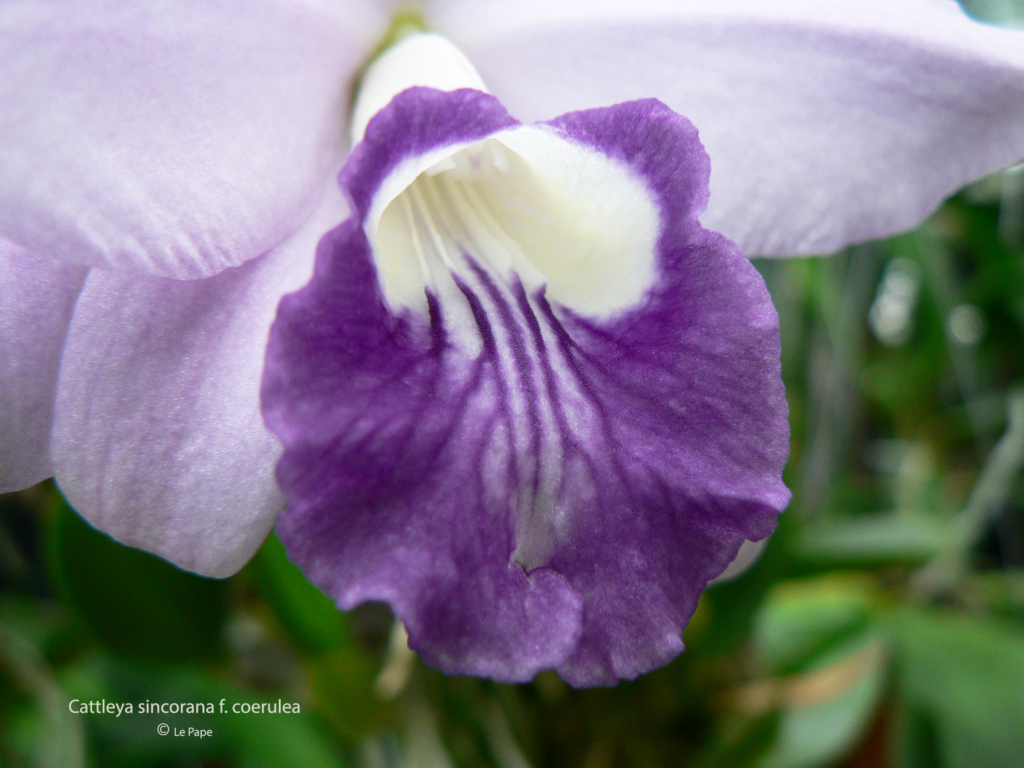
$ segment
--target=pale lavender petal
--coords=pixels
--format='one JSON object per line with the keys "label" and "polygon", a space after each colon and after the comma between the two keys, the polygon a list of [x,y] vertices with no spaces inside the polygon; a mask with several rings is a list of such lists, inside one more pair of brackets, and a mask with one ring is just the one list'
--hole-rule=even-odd
{"label": "pale lavender petal", "polygon": [[71,323],[59,382],[52,446],[56,479],[73,506],[94,525],[123,542],[158,554],[187,569],[211,576],[227,576],[239,569],[261,544],[283,504],[273,478],[273,466],[280,452],[279,444],[264,427],[259,409],[259,390],[267,333],[280,297],[309,279],[317,239],[344,217],[346,209],[333,184],[328,198],[304,228],[268,255],[204,281],[186,281],[133,277],[102,270],[91,270]]}
{"label": "pale lavender petal", "polygon": [[122,0],[13,0],[0,4],[0,234],[30,250],[81,263],[180,278],[206,277],[265,253],[295,231],[316,207],[323,184],[341,159],[347,98],[357,68],[371,50],[387,19],[373,0],[227,0],[126,2]]}
{"label": "pale lavender petal", "polygon": [[952,0],[721,0],[651,0],[554,3],[546,0],[439,0],[431,5],[433,27],[450,37],[471,58],[490,89],[518,117],[534,119],[562,111],[654,96],[694,122],[713,162],[710,205],[701,222],[735,240],[747,255],[827,253],[852,242],[888,235],[914,226],[945,197],[968,181],[1024,159],[1024,33],[985,26],[969,20]]}
{"label": "pale lavender petal", "polygon": [[87,272],[86,268],[36,256],[0,239],[0,493],[26,488],[52,475],[49,442],[58,372],[69,321]]}
{"label": "pale lavender petal", "polygon": [[417,88],[401,95],[374,120],[340,176],[358,214],[322,240],[311,285],[284,300],[271,335],[264,389],[264,416],[286,446],[277,474],[290,505],[277,528],[293,559],[345,609],[367,599],[387,600],[408,627],[411,646],[443,670],[521,681],[550,666],[575,685],[609,684],[662,665],[682,649],[682,634],[704,585],[724,570],[745,540],[766,537],[790,497],[779,477],[787,451],[786,407],[780,379],[777,319],[759,276],[733,245],[695,221],[707,200],[707,159],[690,124],[654,100],[566,115],[543,130],[627,167],[657,205],[656,284],[633,304],[602,318],[582,315],[549,298],[554,290],[499,280],[481,253],[465,257],[480,268],[454,277],[478,337],[477,351],[467,353],[460,298],[428,289],[426,309],[394,310],[364,228],[377,191],[406,161],[440,147],[473,141],[511,127],[497,100],[470,90],[447,94]]}

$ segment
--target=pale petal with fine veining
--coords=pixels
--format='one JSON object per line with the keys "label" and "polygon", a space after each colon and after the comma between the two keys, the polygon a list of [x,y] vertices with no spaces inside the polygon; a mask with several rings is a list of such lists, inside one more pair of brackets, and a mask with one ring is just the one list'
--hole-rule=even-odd
{"label": "pale petal with fine veining", "polygon": [[324,231],[344,216],[345,208],[333,183],[317,212],[299,232],[267,256],[199,282],[134,277],[92,269],[72,319],[59,380],[52,443],[55,473],[60,487],[74,507],[94,525],[123,542],[158,554],[187,569],[211,576],[227,576],[238,570],[261,545],[283,503],[273,477],[273,468],[281,446],[266,429],[260,416],[259,387],[268,330],[281,295],[302,285],[309,278],[316,241]]}
{"label": "pale petal with fine veining", "polygon": [[429,21],[469,56],[494,94],[517,116],[535,120],[561,111],[654,96],[697,125],[712,162],[711,199],[702,223],[732,238],[748,256],[828,253],[845,245],[911,228],[964,183],[1024,159],[1024,34],[970,21],[952,0],[666,0],[549,2],[545,0],[439,0],[429,5]]}
{"label": "pale petal with fine veining", "polygon": [[369,0],[339,4],[324,0],[228,0],[125,2],[121,0],[12,0],[0,4],[0,235],[34,252],[78,263],[175,278],[200,278],[248,261],[284,241],[310,216],[343,151],[346,102],[357,70],[386,22],[382,8]]}

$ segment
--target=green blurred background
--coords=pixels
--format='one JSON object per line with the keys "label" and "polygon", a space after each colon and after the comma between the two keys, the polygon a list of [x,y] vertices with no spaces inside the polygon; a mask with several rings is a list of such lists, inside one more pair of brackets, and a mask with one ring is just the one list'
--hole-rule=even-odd
{"label": "green blurred background", "polygon": [[[5,768],[291,768],[492,766],[762,768],[1022,768],[1024,752],[1024,171],[1010,171],[972,185],[912,233],[824,258],[758,261],[781,317],[784,377],[791,411],[792,451],[785,477],[795,497],[759,563],[738,580],[708,589],[685,636],[688,650],[670,666],[612,689],[574,691],[550,673],[518,687],[445,676],[425,667],[407,650],[385,607],[371,606],[343,615],[290,564],[275,537],[239,575],[220,582],[189,575],[152,556],[120,546],[82,522],[51,483],[0,498],[0,767]],[[122,702],[227,702],[225,714],[74,714],[72,700]],[[232,714],[231,704],[297,702],[299,713]],[[972,2],[971,8],[1010,23],[1020,16],[1018,2]],[[173,729],[212,730],[208,738],[174,737]]]}

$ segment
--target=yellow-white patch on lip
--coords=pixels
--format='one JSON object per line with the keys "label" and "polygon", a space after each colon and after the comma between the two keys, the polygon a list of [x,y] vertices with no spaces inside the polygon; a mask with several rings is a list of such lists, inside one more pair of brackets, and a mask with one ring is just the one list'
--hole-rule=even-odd
{"label": "yellow-white patch on lip", "polygon": [[[385,299],[395,313],[409,308],[426,313],[428,290],[443,304],[463,303],[457,283],[471,264],[506,284],[518,281],[531,293],[546,286],[546,298],[583,316],[608,317],[637,304],[656,279],[656,248],[660,225],[659,208],[648,188],[624,163],[564,136],[548,125],[518,126],[480,140],[441,147],[400,162],[380,184],[364,222]],[[484,83],[465,56],[443,37],[431,33],[411,35],[390,48],[366,72],[352,120],[353,139],[360,140],[372,116],[400,92],[417,85],[446,90],[469,88],[485,91]]]}
{"label": "yellow-white patch on lip", "polygon": [[656,278],[656,247],[660,224],[658,206],[647,186],[622,163],[598,151],[566,138],[548,126],[521,126],[469,144],[450,147],[403,162],[381,186],[365,224],[373,250],[384,295],[393,311],[409,308],[425,310],[427,288],[443,299],[449,291],[445,284],[466,269],[466,257],[504,282],[517,279],[530,291],[546,286],[546,298],[583,316],[608,317],[637,304]]}

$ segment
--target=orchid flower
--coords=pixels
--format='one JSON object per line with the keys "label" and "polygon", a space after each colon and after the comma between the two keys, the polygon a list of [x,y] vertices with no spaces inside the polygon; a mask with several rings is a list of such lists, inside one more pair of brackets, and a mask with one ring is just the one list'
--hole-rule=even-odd
{"label": "orchid flower", "polygon": [[[647,256],[640,270],[580,272],[550,263],[542,270],[551,302],[538,305],[539,278],[517,257],[492,269],[519,276],[483,310],[491,319],[531,305],[539,326],[518,321],[476,340],[454,329],[470,327],[463,290],[488,296],[488,272],[469,267],[429,274],[435,294],[398,275],[378,281],[383,301],[371,302],[368,269],[400,272],[407,264],[361,258],[335,265],[355,300],[344,305],[353,323],[386,308],[408,335],[408,366],[433,365],[446,386],[466,385],[463,365],[423,353],[424,316],[443,316],[455,350],[492,349],[495,367],[520,365],[508,357],[518,341],[559,355],[546,382],[561,392],[507,405],[549,427],[564,397],[576,407],[593,382],[581,367],[571,385],[565,344],[593,356],[629,358],[630,347],[600,323],[629,315],[664,276],[660,230],[699,241],[716,254],[701,286],[684,292],[712,314],[731,306],[750,333],[767,327],[768,307],[727,238],[749,255],[817,253],[909,228],[961,184],[1024,156],[1024,37],[969,21],[951,0],[768,0],[588,2],[438,0],[423,7],[424,26],[445,34],[469,57],[493,96],[461,94],[455,123],[417,135],[414,126],[456,99],[416,91],[383,108],[342,176],[354,211],[333,180],[349,146],[344,128],[356,77],[390,24],[386,4],[372,0],[257,0],[210,3],[12,0],[0,12],[0,491],[25,487],[53,474],[72,505],[103,531],[201,573],[223,577],[237,570],[259,546],[285,504],[272,474],[282,445],[263,425],[258,402],[264,350],[279,298],[309,281],[317,242],[325,269],[337,261],[323,254],[352,251],[358,228],[397,238],[431,233],[430,225],[398,226],[373,206],[385,184],[401,177],[413,196],[482,163],[551,170],[575,152],[602,172],[579,179],[613,181],[624,198],[641,200],[629,232]],[[394,601],[438,666],[518,680],[547,664],[579,684],[635,674],[678,651],[689,597],[650,617],[644,647],[624,656],[621,639],[638,628],[635,618],[596,624],[583,618],[597,608],[549,567],[563,557],[561,517],[552,509],[514,520],[516,584],[462,583],[455,590],[485,590],[498,604],[476,615],[468,599],[446,620],[441,599],[387,593],[401,575],[376,573],[357,585],[326,573],[335,554],[309,551],[307,569],[344,604],[372,595]],[[749,495],[765,508],[734,526],[704,564],[684,563],[665,577],[707,580],[744,538],[759,538],[770,530],[766,510],[784,504],[779,485],[762,479]],[[746,451],[778,464],[777,434],[760,444],[738,428],[731,452],[689,458],[674,469],[693,476],[689,490],[715,500],[716,474]],[[557,447],[544,440],[528,477],[538,504],[556,485],[541,467],[558,450],[570,476],[588,463],[567,438]],[[666,169],[637,170],[643,152],[596,138],[614,120],[638,122]],[[453,622],[496,620],[525,622],[503,650],[493,629],[461,648]],[[616,533],[610,526],[575,550],[597,585],[610,583],[612,565],[593,554]],[[465,468],[500,478],[499,455],[468,450],[472,434],[458,433]],[[281,532],[326,533],[338,524],[306,519],[297,505]],[[400,567],[442,569],[452,550],[423,548]],[[399,376],[380,393],[407,424],[416,405],[398,397]],[[698,226],[707,163],[681,114],[693,122],[710,159],[710,196]],[[427,407],[420,429],[469,429]],[[291,439],[280,401],[268,400],[268,417],[286,444]],[[659,197],[659,173],[683,167],[680,190]],[[602,422],[592,412],[568,431],[579,442]],[[363,380],[352,379],[337,409],[352,408]],[[433,516],[422,534],[455,534],[442,517]],[[280,338],[302,312],[298,298],[282,316]],[[723,423],[743,424],[728,399],[723,388]],[[317,281],[298,295],[337,300]],[[645,498],[653,491],[632,475],[626,492]],[[409,167],[388,165],[388,141]],[[426,396],[425,383],[414,376],[407,394]],[[548,124],[521,130],[509,116]],[[560,204],[572,208],[572,190],[562,186]],[[463,546],[483,521],[468,521]],[[636,559],[636,538],[619,554]],[[618,600],[648,599],[622,588]],[[344,367],[321,356],[308,365]],[[464,110],[480,112],[472,132]],[[664,329],[680,345],[682,326]],[[312,412],[292,415],[308,429]],[[389,492],[371,481],[364,494]],[[739,338],[723,320],[724,338]],[[429,482],[464,483],[448,475]]]}
{"label": "orchid flower", "polygon": [[[709,163],[692,124],[653,98],[577,112],[527,127],[512,119],[450,42],[429,34],[409,36],[382,56],[365,76],[353,123],[358,135],[364,114],[373,116],[338,176],[354,214],[320,241],[314,276],[307,287],[284,298],[270,336],[263,393],[264,417],[285,445],[277,475],[289,504],[277,528],[294,562],[345,610],[370,599],[389,602],[408,631],[410,646],[441,670],[521,682],[550,667],[574,685],[610,684],[661,665],[682,651],[682,633],[705,585],[735,558],[743,542],[767,537],[791,496],[780,478],[788,451],[787,408],[781,380],[778,319],[761,277],[733,243],[697,222],[707,203]],[[445,84],[446,90],[407,86],[410,80]]]}

